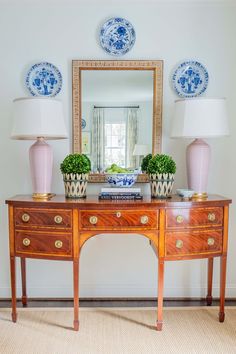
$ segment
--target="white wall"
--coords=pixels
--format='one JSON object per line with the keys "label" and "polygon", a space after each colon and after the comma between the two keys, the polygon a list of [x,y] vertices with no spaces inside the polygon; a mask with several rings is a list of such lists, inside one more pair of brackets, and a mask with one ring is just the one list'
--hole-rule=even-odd
{"label": "white wall", "polygon": [[[0,88],[0,136],[1,158],[0,190],[1,208],[0,232],[1,236],[0,259],[0,297],[10,296],[8,248],[7,209],[3,200],[15,194],[32,193],[27,155],[30,142],[10,141],[12,98],[27,95],[24,85],[24,75],[31,64],[40,61],[49,61],[58,66],[63,76],[63,88],[60,97],[63,101],[67,126],[71,137],[71,59],[112,59],[99,46],[98,31],[102,23],[110,17],[118,15],[129,19],[136,29],[137,41],[131,52],[121,59],[164,59],[164,100],[163,131],[163,152],[172,154],[178,165],[175,188],[186,186],[184,153],[187,141],[169,139],[171,117],[173,113],[173,103],[176,97],[170,86],[170,74],[175,64],[186,58],[196,58],[208,67],[210,78],[207,96],[227,96],[231,137],[211,140],[213,155],[210,174],[209,190],[236,199],[235,176],[236,123],[235,92],[236,66],[235,16],[236,10],[235,6],[202,3],[202,5],[192,2],[154,4],[143,0],[143,4],[126,1],[115,4],[97,2],[80,5],[70,4],[53,6],[49,4],[31,6],[29,3],[21,6],[15,1],[16,5],[0,4],[0,41],[1,45],[0,66],[1,73]],[[146,239],[132,235],[104,235],[90,240],[83,250],[81,257],[80,288],[80,296],[156,296],[157,263],[153,253]],[[72,267],[71,263],[30,260],[28,268],[28,296],[72,296]],[[205,296],[206,274],[206,261],[185,262],[171,262],[166,265],[165,284],[165,296]],[[231,208],[227,286],[227,296],[236,296],[236,269],[235,265],[236,233],[235,204]],[[53,192],[64,193],[58,164],[71,149],[71,139],[52,142],[55,159],[54,163]],[[214,289],[218,289],[219,273],[217,266],[214,281]],[[89,193],[97,192],[100,186],[89,186]]]}

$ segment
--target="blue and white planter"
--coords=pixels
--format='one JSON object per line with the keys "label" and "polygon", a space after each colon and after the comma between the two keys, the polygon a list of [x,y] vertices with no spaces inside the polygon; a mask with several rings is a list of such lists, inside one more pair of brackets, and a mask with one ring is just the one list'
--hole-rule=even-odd
{"label": "blue and white planter", "polygon": [[86,192],[89,174],[75,174],[71,173],[69,174],[63,174],[63,178],[65,190],[65,194],[66,198],[74,198],[74,199],[87,197],[86,196]]}
{"label": "blue and white planter", "polygon": [[115,174],[115,173],[113,174],[105,174],[107,182],[109,183],[111,187],[131,187],[135,183],[137,179],[138,173],[119,173]]}
{"label": "blue and white planter", "polygon": [[174,182],[174,174],[171,174],[168,173],[164,174],[150,174],[149,177],[150,184],[151,190],[151,196],[154,198],[164,199],[169,197],[171,194],[173,188]]}

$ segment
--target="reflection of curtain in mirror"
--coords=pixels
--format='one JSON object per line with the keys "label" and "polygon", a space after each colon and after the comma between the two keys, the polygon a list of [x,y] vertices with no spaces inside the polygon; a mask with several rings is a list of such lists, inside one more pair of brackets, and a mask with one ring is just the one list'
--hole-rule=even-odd
{"label": "reflection of curtain in mirror", "polygon": [[104,164],[104,109],[102,108],[94,108],[93,114],[92,131],[92,153],[93,171],[96,172],[100,172],[103,170]]}
{"label": "reflection of curtain in mirror", "polygon": [[136,163],[135,156],[133,156],[134,147],[137,142],[138,136],[138,121],[139,109],[137,108],[128,108],[127,111],[127,167],[129,167],[134,168]]}

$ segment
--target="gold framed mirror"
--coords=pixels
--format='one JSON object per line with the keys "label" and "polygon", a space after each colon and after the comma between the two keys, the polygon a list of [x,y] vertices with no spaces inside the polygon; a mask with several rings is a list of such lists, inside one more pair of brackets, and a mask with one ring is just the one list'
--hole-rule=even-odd
{"label": "gold framed mirror", "polygon": [[[161,152],[162,132],[162,108],[163,86],[163,60],[112,61],[92,60],[72,60],[72,102],[73,124],[73,152],[86,153],[92,161],[93,171],[90,176],[90,182],[105,182],[105,176],[102,172],[110,161],[121,163],[125,167],[139,167],[137,160],[141,156],[135,156],[135,151],[139,150],[140,146],[146,151],[153,154]],[[148,182],[147,174],[140,174],[137,182]],[[99,136],[101,147],[98,143],[97,132],[101,130],[96,124],[103,121],[102,132]]]}

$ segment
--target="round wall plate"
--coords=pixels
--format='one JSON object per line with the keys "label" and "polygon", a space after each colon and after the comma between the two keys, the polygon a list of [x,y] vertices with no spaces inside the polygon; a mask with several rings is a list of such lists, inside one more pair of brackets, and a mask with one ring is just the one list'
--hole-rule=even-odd
{"label": "round wall plate", "polygon": [[209,76],[207,71],[205,67],[201,63],[197,61],[190,60],[183,62],[178,66],[174,72],[172,79],[173,87],[179,96],[188,98],[199,96],[206,90],[208,84]]}
{"label": "round wall plate", "polygon": [[57,67],[50,63],[46,62],[40,62],[42,63],[37,63],[32,66],[28,72],[26,78],[26,85],[30,93],[34,96],[43,96],[52,97],[57,95],[61,91],[62,83],[62,76],[60,72]]}
{"label": "round wall plate", "polygon": [[81,124],[82,130],[85,129],[86,125],[86,123],[85,119],[82,118],[81,120]]}
{"label": "round wall plate", "polygon": [[110,19],[104,23],[101,29],[100,34],[100,41],[101,45],[106,52],[111,55],[117,56],[126,54],[133,46],[135,42],[136,36],[135,31],[131,23],[127,20],[123,18],[116,17]]}

